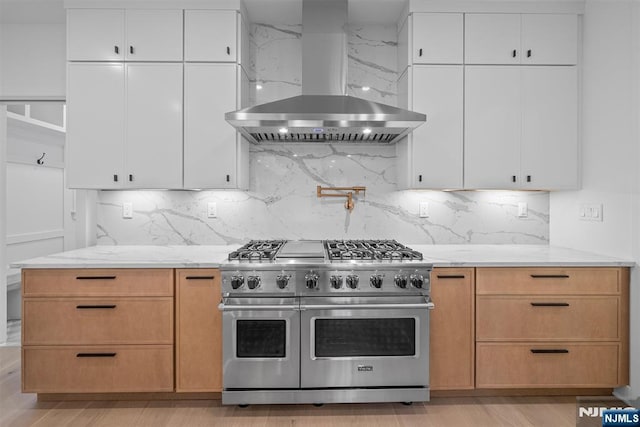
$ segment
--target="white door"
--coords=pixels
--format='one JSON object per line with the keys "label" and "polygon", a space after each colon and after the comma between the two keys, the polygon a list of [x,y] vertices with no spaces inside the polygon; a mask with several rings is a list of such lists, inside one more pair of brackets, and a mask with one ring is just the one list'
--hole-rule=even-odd
{"label": "white door", "polygon": [[521,55],[520,46],[520,14],[465,14],[465,63],[470,64],[519,64]]}
{"label": "white door", "polygon": [[185,64],[185,100],[184,184],[185,188],[236,188],[237,132],[224,118],[225,113],[237,110],[237,64]]}
{"label": "white door", "polygon": [[67,109],[66,157],[67,185],[71,188],[96,188],[105,189],[122,187],[124,180],[123,172],[124,122],[125,88],[124,63],[69,63],[68,68]]}
{"label": "white door", "polygon": [[522,100],[523,104],[522,145],[522,168],[523,188],[548,190],[557,189],[574,189],[578,187],[578,154],[577,141],[578,117],[577,110],[578,88],[576,67],[572,66],[549,67],[534,66],[522,68]]}
{"label": "white door", "polygon": [[125,56],[124,29],[124,10],[120,9],[68,9],[67,14],[67,58],[71,61],[114,61],[123,60]]}
{"label": "white door", "polygon": [[126,108],[127,114],[125,160],[125,170],[127,186],[135,188],[182,188],[182,64],[170,63],[160,64],[154,63],[126,64],[127,82],[127,97]]}
{"label": "white door", "polygon": [[235,62],[237,58],[237,11],[205,10],[186,10],[185,15],[185,61]]}
{"label": "white door", "polygon": [[519,187],[521,126],[521,80],[520,67],[486,66],[467,66],[465,70],[465,127],[464,182],[465,188],[474,189],[502,189]]}
{"label": "white door", "polygon": [[462,64],[463,60],[463,15],[460,13],[413,13],[413,64]]}
{"label": "white door", "polygon": [[143,10],[127,9],[126,14],[126,32],[127,36],[126,61],[182,61],[183,29],[183,17],[182,10]]}
{"label": "white door", "polygon": [[522,14],[522,64],[560,64],[572,65],[577,63],[578,30],[577,15],[573,14]]}
{"label": "white door", "polygon": [[439,66],[413,66],[413,110],[427,115],[427,122],[414,130],[412,134],[413,154],[411,158],[413,163],[413,188],[451,189],[462,188],[463,184],[463,66]]}

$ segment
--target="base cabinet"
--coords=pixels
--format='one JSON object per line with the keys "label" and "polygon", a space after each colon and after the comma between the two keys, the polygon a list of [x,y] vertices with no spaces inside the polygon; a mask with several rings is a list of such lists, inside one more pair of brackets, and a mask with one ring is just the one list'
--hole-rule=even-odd
{"label": "base cabinet", "polygon": [[221,277],[218,269],[177,269],[176,274],[176,392],[220,392],[222,388],[222,317],[217,307],[221,299]]}

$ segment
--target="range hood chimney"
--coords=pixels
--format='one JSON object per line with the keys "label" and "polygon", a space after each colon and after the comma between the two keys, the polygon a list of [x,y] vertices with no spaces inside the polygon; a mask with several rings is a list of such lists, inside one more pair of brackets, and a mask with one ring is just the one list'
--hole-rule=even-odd
{"label": "range hood chimney", "polygon": [[347,41],[346,30],[348,11],[347,0],[303,0],[302,17],[302,95],[226,113],[225,119],[253,143],[279,142],[346,143],[395,143],[426,120],[426,115],[346,95],[347,91]]}

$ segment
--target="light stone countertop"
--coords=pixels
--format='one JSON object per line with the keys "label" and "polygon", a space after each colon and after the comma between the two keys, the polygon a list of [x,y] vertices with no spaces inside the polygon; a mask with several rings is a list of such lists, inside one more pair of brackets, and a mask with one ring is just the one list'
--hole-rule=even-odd
{"label": "light stone countertop", "polygon": [[[12,268],[204,268],[216,268],[225,263],[229,253],[242,245],[187,246],[180,245],[160,246],[96,246],[11,263]],[[406,245],[422,253],[426,262],[431,262],[437,267],[508,267],[531,266],[619,266],[630,267],[636,264],[630,259],[622,259],[592,253],[557,247],[542,245],[436,245],[408,244]]]}

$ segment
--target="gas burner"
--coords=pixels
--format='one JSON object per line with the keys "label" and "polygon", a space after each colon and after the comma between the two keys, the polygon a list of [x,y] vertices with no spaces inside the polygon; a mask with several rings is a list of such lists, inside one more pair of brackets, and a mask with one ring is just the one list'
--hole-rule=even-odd
{"label": "gas burner", "polygon": [[253,240],[248,243],[237,250],[230,253],[228,257],[229,261],[271,261],[274,259],[277,252],[286,241],[282,240]]}
{"label": "gas burner", "polygon": [[403,245],[394,240],[326,240],[325,244],[330,261],[351,260],[370,260],[393,261],[422,260],[422,254]]}

